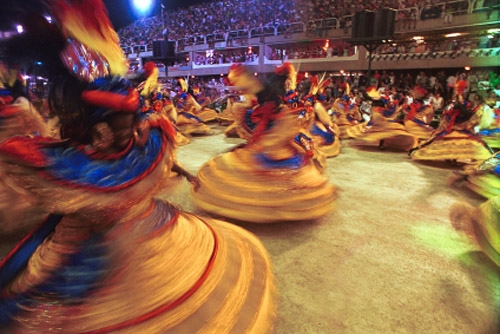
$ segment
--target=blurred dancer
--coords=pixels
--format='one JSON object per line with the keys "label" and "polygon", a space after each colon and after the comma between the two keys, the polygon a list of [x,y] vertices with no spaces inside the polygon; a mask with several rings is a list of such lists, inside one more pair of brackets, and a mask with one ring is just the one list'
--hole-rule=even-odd
{"label": "blurred dancer", "polygon": [[[18,135],[33,136],[39,135],[44,136],[56,136],[56,131],[52,132],[49,126],[35,107],[27,98],[27,89],[23,78],[21,74],[17,69],[7,65],[5,62],[0,62],[0,142],[12,136]],[[5,238],[10,235],[14,235],[23,232],[27,231],[40,222],[46,213],[42,208],[27,201],[21,196],[4,183],[8,183],[8,179],[3,174],[0,169],[0,237]]]}
{"label": "blurred dancer", "polygon": [[491,198],[496,196],[500,196],[500,152],[497,152],[491,157],[476,164],[466,165],[463,170],[455,171],[449,180],[451,184],[462,184],[468,188],[486,198]]}
{"label": "blurred dancer", "polygon": [[177,123],[178,117],[177,111],[173,103],[161,88],[158,82],[159,70],[156,64],[150,61],[144,65],[144,71],[145,79],[139,84],[137,88],[143,101],[143,111],[155,114],[159,114],[163,117],[167,117],[174,125],[176,133],[176,143],[179,147],[190,143],[190,138],[181,133],[175,124]]}
{"label": "blurred dancer", "polygon": [[463,97],[464,81],[457,83],[455,99],[451,104],[446,107],[442,114],[439,126],[426,141],[410,151],[410,157],[415,160],[437,160],[458,161],[464,163],[475,163],[490,158],[494,152],[491,149],[476,133],[481,123],[484,124],[492,121],[484,118],[490,118],[483,108],[475,107],[466,99]]}
{"label": "blurred dancer", "polygon": [[[193,119],[193,115],[203,123],[205,123],[217,120],[218,114],[216,110],[200,105],[193,95],[189,91],[188,83],[182,78],[178,78],[178,94],[175,98],[176,102],[176,107],[178,111],[182,117]],[[179,122],[183,122],[180,119]],[[192,134],[198,134],[197,132]]]}
{"label": "blurred dancer", "polygon": [[324,100],[323,87],[329,82],[323,78],[318,78],[318,76],[313,76],[310,80],[309,94],[303,97],[303,105],[306,110],[311,110],[306,114],[311,115],[311,120],[306,129],[313,142],[316,149],[327,158],[336,156],[340,154],[341,148],[340,131],[338,126],[332,120],[322,102]]}
{"label": "blurred dancer", "polygon": [[358,107],[351,99],[350,87],[348,83],[344,83],[344,94],[335,100],[332,106],[333,116],[334,121],[340,129],[339,137],[343,139],[350,138],[355,138],[365,131],[365,126],[364,121]]}
{"label": "blurred dancer", "polygon": [[356,139],[368,142],[373,142],[378,143],[378,149],[384,150],[388,145],[406,150],[416,146],[417,142],[417,138],[412,134],[408,132],[403,122],[404,115],[399,108],[401,102],[397,99],[391,100],[390,96],[381,95],[374,86],[370,86],[364,94],[365,98],[371,103],[371,119],[366,126],[366,130],[358,135]]}
{"label": "blurred dancer", "polygon": [[500,196],[496,196],[489,199],[478,207],[474,207],[465,203],[457,203],[452,206],[450,210],[450,219],[454,228],[464,233],[475,244],[481,249],[496,266],[500,267]]}
{"label": "blurred dancer", "polygon": [[[17,190],[52,213],[42,225],[27,236],[0,264],[0,324],[6,333],[114,333],[266,333],[272,330],[275,314],[274,289],[268,256],[261,243],[252,235],[239,227],[211,219],[203,219],[177,209],[169,203],[152,196],[167,185],[175,148],[174,131],[169,119],[160,117],[143,117],[139,95],[130,82],[122,77],[128,68],[101,0],[80,1],[52,1],[53,17],[62,30],[40,17],[36,31],[27,21],[27,33],[15,42],[20,44],[31,32],[39,35],[34,40],[49,46],[46,62],[53,61],[51,105],[60,116],[62,140],[39,137],[14,136],[0,144],[1,168]],[[38,44],[28,44],[37,50]],[[42,36],[42,30],[51,32]]]}
{"label": "blurred dancer", "polygon": [[[304,108],[291,108],[282,102],[285,95],[285,82],[290,76],[291,67],[284,65],[276,70],[275,75],[262,85],[242,67],[234,67],[229,76],[234,81],[248,82],[248,90],[254,90],[258,104],[242,113],[241,129],[242,137],[247,139],[248,143],[231,151],[215,157],[203,165],[198,172],[199,188],[192,191],[192,197],[195,204],[207,212],[236,220],[260,223],[306,220],[318,218],[331,211],[336,197],[334,188],[314,160],[313,143],[304,130],[299,118]],[[238,80],[242,77],[249,80]]]}
{"label": "blurred dancer", "polygon": [[434,128],[430,125],[434,116],[434,109],[432,105],[425,103],[424,99],[425,99],[428,93],[425,89],[419,86],[415,86],[411,93],[413,99],[411,103],[402,105],[400,109],[403,109],[405,114],[404,119],[404,124],[407,131],[415,136],[419,141],[428,139],[434,130]]}

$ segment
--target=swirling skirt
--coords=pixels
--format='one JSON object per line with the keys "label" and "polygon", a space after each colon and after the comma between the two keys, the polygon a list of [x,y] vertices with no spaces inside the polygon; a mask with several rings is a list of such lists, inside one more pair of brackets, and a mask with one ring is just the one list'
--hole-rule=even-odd
{"label": "swirling skirt", "polygon": [[492,156],[492,152],[486,143],[477,137],[470,134],[455,131],[450,132],[450,133],[436,137],[424,143],[411,153],[411,158],[417,160],[455,160],[463,162],[470,162],[474,163],[478,161],[486,160]]}
{"label": "swirling skirt", "polygon": [[212,131],[210,127],[201,121],[200,119],[194,118],[191,115],[179,114],[176,124],[176,126],[181,133],[186,136],[195,135],[211,135]]}
{"label": "swirling skirt", "polygon": [[382,140],[388,140],[385,145],[388,146],[400,147],[404,150],[407,150],[417,145],[418,139],[412,134],[407,131],[404,125],[398,122],[386,121],[369,126],[366,126],[366,131],[362,132],[356,139],[368,142],[378,142]]}
{"label": "swirling skirt", "polygon": [[454,227],[458,230],[465,232],[481,249],[496,265],[500,267],[500,196],[496,196],[481,204],[478,208],[474,208],[462,203],[456,204],[450,209],[450,219]]}
{"label": "swirling skirt", "polygon": [[205,107],[199,111],[194,114],[204,122],[211,122],[217,120],[219,117],[219,115],[217,111],[213,109]]}
{"label": "swirling skirt", "polygon": [[297,168],[278,167],[274,168],[262,166],[257,160],[253,151],[245,148],[241,148],[214,158],[202,166],[198,173],[200,188],[192,190],[192,199],[199,208],[213,214],[238,220],[259,223],[266,223],[286,221],[295,221],[319,218],[332,210],[336,196],[335,189],[329,182],[328,178],[311,162]]}
{"label": "swirling skirt", "polygon": [[8,300],[11,321],[6,329],[6,333],[208,333],[269,333],[273,328],[275,316],[275,289],[267,252],[257,238],[242,228],[212,219],[201,219],[194,215],[178,211],[166,202],[156,200],[148,215],[130,222],[125,222],[101,231],[89,239],[85,222],[63,218],[53,234],[34,251],[27,266],[3,291],[2,297]]}

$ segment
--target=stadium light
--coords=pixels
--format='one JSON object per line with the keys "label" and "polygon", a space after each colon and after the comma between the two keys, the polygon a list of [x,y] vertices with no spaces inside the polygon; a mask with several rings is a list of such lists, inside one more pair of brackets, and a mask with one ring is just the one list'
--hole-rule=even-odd
{"label": "stadium light", "polygon": [[132,7],[134,12],[135,12],[141,16],[148,16],[152,11],[154,6],[153,5],[154,0],[131,0]]}

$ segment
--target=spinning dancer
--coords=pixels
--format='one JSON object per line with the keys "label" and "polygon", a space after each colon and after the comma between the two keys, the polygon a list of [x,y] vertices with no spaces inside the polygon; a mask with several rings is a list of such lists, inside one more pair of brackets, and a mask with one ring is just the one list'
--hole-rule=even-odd
{"label": "spinning dancer", "polygon": [[493,150],[500,150],[500,90],[496,88],[500,88],[500,75],[496,75],[490,72],[489,81],[490,89],[484,98],[478,94],[479,99],[478,104],[483,110],[483,112],[490,115],[491,123],[482,125],[478,132],[479,137],[485,141]]}
{"label": "spinning dancer", "polygon": [[417,147],[410,151],[411,158],[415,160],[437,160],[458,161],[464,163],[476,163],[487,159],[491,157],[493,153],[491,149],[476,133],[476,128],[482,123],[489,123],[483,117],[488,117],[479,106],[474,106],[467,100],[463,96],[464,82],[457,83],[455,99],[453,103],[447,106],[442,113],[440,123],[438,127],[428,139]]}
{"label": "spinning dancer", "polygon": [[498,152],[483,162],[472,165],[466,165],[463,170],[454,172],[450,179],[450,184],[459,184],[460,181],[464,181],[463,185],[486,198],[492,198],[496,196],[500,196],[500,152]]}
{"label": "spinning dancer", "polygon": [[335,100],[331,108],[333,112],[332,117],[340,130],[340,134],[339,135],[341,139],[351,138],[355,138],[363,133],[366,125],[359,110],[358,106],[352,102],[350,95],[350,87],[348,83],[345,83],[344,94]]}
{"label": "spinning dancer", "polygon": [[24,84],[24,80],[16,69],[11,68],[4,63],[0,62],[0,141],[13,135],[37,135],[47,136],[51,135],[51,130],[39,112],[27,98],[26,88]]}
{"label": "spinning dancer", "polygon": [[248,143],[231,151],[215,157],[202,166],[197,175],[200,186],[192,191],[192,197],[195,204],[207,212],[237,220],[259,223],[306,220],[320,217],[332,210],[336,192],[326,176],[321,173],[313,159],[313,153],[310,139],[304,133],[298,118],[303,108],[292,109],[282,103],[285,92],[285,82],[289,76],[289,67],[285,66],[278,68],[276,73],[263,87],[251,77],[243,67],[239,66],[232,69],[229,77],[232,82],[242,77],[247,79],[249,89],[257,89],[257,105],[243,114],[242,138],[248,138]]}
{"label": "spinning dancer", "polygon": [[[52,135],[51,129],[45,122],[40,113],[26,97],[27,93],[24,80],[18,70],[11,68],[4,63],[0,61],[0,142],[9,137],[16,135],[36,136],[34,135],[48,136]],[[32,205],[2,182],[9,181],[0,170],[0,237],[19,233],[30,229],[38,223],[47,213],[38,206]]]}
{"label": "spinning dancer", "polygon": [[[336,156],[340,153],[341,147],[341,141],[339,135],[340,131],[337,125],[331,119],[321,101],[323,99],[322,90],[329,80],[320,79],[316,76],[313,76],[310,81],[310,85],[309,94],[303,98],[304,109],[310,111],[305,115],[306,119],[306,129],[313,142],[316,149],[327,158]],[[308,115],[311,119],[309,122],[307,121]]]}
{"label": "spinning dancer", "polygon": [[187,91],[188,87],[183,79],[178,79],[178,87],[177,87],[179,95],[174,98],[174,103],[177,113],[177,119],[175,124],[178,129],[184,136],[189,137],[193,135],[208,135],[212,134],[212,130],[198,117],[193,113],[194,99]]}
{"label": "spinning dancer", "polygon": [[189,144],[191,140],[180,132],[176,125],[178,118],[177,110],[171,100],[167,98],[165,92],[162,92],[159,84],[158,83],[159,70],[154,62],[147,62],[144,66],[144,72],[146,79],[138,85],[137,90],[139,91],[144,105],[142,111],[156,114],[160,114],[163,116],[168,118],[174,125],[176,131],[176,145],[181,146]]}
{"label": "spinning dancer", "polygon": [[401,109],[405,112],[404,123],[405,127],[409,133],[413,134],[419,141],[428,139],[435,129],[430,124],[434,116],[434,108],[430,105],[425,103],[424,100],[427,94],[427,90],[417,85],[411,92],[413,99],[411,103],[401,105]]}
{"label": "spinning dancer", "polygon": [[28,235],[0,264],[0,326],[5,333],[208,333],[268,333],[272,330],[275,314],[274,289],[268,256],[262,245],[253,235],[239,227],[212,219],[204,219],[176,209],[172,204],[152,197],[168,183],[174,149],[174,131],[169,120],[161,117],[143,117],[138,94],[129,81],[122,77],[127,67],[116,36],[106,15],[104,4],[99,0],[74,1],[54,0],[52,6],[54,20],[62,30],[41,18],[25,22],[26,34],[51,31],[45,35],[32,39],[44,44],[28,44],[37,51],[43,45],[54,55],[43,62],[60,63],[59,56],[66,66],[52,67],[50,80],[52,84],[51,105],[60,116],[62,140],[39,137],[14,136],[0,143],[1,168],[14,188],[52,213],[40,227]]}
{"label": "spinning dancer", "polygon": [[452,206],[450,210],[450,219],[454,228],[468,236],[499,268],[500,266],[500,196],[495,196],[485,202],[478,207],[473,207],[464,203],[457,203]]}
{"label": "spinning dancer", "polygon": [[417,138],[408,132],[403,123],[402,116],[398,109],[399,105],[399,100],[391,101],[388,96],[382,96],[373,85],[365,91],[365,98],[371,102],[371,121],[366,125],[366,130],[355,138],[368,142],[379,142],[378,148],[383,149],[388,145],[400,148],[406,150],[416,146],[417,142]]}
{"label": "spinning dancer", "polygon": [[[287,107],[298,111],[298,119],[300,126],[300,133],[298,138],[301,138],[302,145],[312,154],[312,159],[321,172],[325,171],[327,158],[335,156],[339,154],[341,145],[340,140],[337,135],[338,131],[337,127],[331,120],[327,112],[322,103],[317,100],[323,97],[319,92],[321,87],[318,82],[317,77],[313,77],[312,80],[306,80],[304,75],[296,71],[291,63],[285,63],[278,71],[286,72],[288,76],[285,82],[286,91],[283,100]],[[328,84],[323,79],[322,83]]]}
{"label": "spinning dancer", "polygon": [[178,89],[179,95],[175,96],[176,102],[176,107],[179,113],[181,113],[188,118],[192,118],[190,115],[194,116],[198,119],[203,123],[205,123],[217,120],[219,114],[213,109],[200,105],[197,101],[192,94],[189,93],[188,88],[189,88],[187,83],[183,78],[178,78]]}

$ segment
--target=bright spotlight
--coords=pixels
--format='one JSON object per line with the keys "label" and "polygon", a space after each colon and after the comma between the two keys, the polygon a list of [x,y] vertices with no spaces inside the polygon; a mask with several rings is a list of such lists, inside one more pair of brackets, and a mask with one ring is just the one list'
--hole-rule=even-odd
{"label": "bright spotlight", "polygon": [[153,0],[131,0],[133,8],[133,10],[142,16],[143,15],[145,16],[151,13],[153,8]]}

